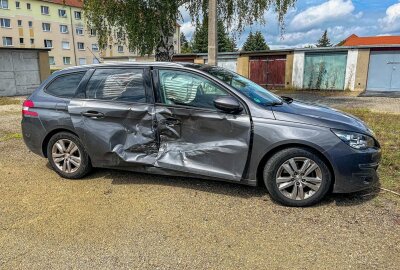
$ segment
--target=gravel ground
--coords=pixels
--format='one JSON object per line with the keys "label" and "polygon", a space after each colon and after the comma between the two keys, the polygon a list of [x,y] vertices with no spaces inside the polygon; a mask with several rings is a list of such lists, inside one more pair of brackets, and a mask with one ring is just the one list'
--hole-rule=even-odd
{"label": "gravel ground", "polygon": [[[303,209],[283,207],[272,202],[265,189],[218,182],[176,177],[158,176],[99,169],[83,180],[64,180],[51,170],[46,160],[29,152],[20,138],[0,142],[0,269],[317,269],[400,269],[400,199],[387,193],[368,192],[346,195],[331,195],[317,206]],[[19,105],[9,105],[8,109],[0,108],[0,133],[19,132],[20,110]]]}

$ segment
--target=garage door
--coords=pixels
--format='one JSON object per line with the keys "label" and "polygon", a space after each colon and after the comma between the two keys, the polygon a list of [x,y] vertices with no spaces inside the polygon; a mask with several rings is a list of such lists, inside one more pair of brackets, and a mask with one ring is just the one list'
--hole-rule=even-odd
{"label": "garage door", "polygon": [[347,52],[339,52],[335,53],[319,53],[307,54],[305,55],[304,72],[304,76],[303,87],[306,89],[315,89],[344,90],[345,82],[345,78],[347,59]]}
{"label": "garage door", "polygon": [[284,55],[280,55],[276,56],[270,56],[259,58],[254,58],[250,60],[250,79],[255,82],[259,84],[268,88],[280,88],[285,86],[285,78],[286,56]]}
{"label": "garage door", "polygon": [[40,84],[40,76],[38,58],[38,53],[30,51],[10,51],[0,51],[0,96],[28,95],[34,91]]}
{"label": "garage door", "polygon": [[372,91],[400,91],[400,51],[394,51],[376,52],[372,51],[370,57],[370,62],[369,66],[368,75],[367,90]]}

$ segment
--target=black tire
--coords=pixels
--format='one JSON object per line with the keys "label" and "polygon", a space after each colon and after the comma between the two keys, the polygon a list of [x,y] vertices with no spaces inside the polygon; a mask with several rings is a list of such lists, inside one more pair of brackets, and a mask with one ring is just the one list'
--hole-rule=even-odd
{"label": "black tire", "polygon": [[[288,148],[280,151],[273,155],[267,162],[264,168],[263,175],[263,179],[272,199],[286,206],[301,207],[310,206],[319,202],[328,192],[330,188],[332,180],[332,175],[326,163],[314,152],[306,148],[295,147],[297,148]],[[278,173],[288,173],[280,167],[285,163],[292,159],[297,159],[295,158],[303,159],[301,158],[308,159],[315,162],[315,164],[319,166],[318,172],[322,177],[319,188],[316,192],[301,182],[307,181],[301,178],[292,178],[292,174],[287,176],[287,178],[295,179],[285,183],[295,183],[293,185],[292,192],[296,194],[296,198],[300,194],[298,191],[294,192],[294,188],[297,188],[297,184],[301,186],[301,190],[307,189],[311,197],[307,197],[302,193],[304,199],[293,199],[286,196],[290,194],[285,195],[279,189],[277,181]],[[296,172],[297,177],[302,177],[297,174],[303,175],[305,175],[298,172]],[[289,191],[291,187],[288,186]]]}
{"label": "black tire", "polygon": [[[48,160],[52,167],[61,177],[69,179],[78,179],[82,178],[89,173],[92,169],[90,158],[84,148],[82,144],[77,136],[71,133],[67,132],[61,132],[57,133],[51,137],[47,146],[47,154]],[[72,172],[66,172],[58,167],[53,159],[53,155],[52,151],[53,147],[58,140],[68,140],[74,143],[78,147],[79,151],[80,162],[80,166],[75,168],[77,169]]]}

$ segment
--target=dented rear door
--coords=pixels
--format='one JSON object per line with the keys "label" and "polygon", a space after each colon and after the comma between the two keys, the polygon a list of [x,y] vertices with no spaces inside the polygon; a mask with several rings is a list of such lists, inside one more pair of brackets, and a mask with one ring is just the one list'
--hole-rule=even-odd
{"label": "dented rear door", "polygon": [[84,95],[71,101],[68,108],[74,126],[92,160],[93,165],[107,167],[137,165],[153,165],[158,154],[158,145],[155,130],[155,123],[154,104],[151,93],[149,69],[137,68],[102,68],[94,71],[84,90]]}
{"label": "dented rear door", "polygon": [[231,114],[220,111],[215,108],[213,102],[216,97],[235,96],[222,86],[199,74],[183,70],[162,69],[153,72],[157,96],[156,109],[156,114],[160,147],[155,166],[187,173],[234,181],[241,181],[248,157],[251,132],[251,126],[250,117],[246,110],[236,114]]}

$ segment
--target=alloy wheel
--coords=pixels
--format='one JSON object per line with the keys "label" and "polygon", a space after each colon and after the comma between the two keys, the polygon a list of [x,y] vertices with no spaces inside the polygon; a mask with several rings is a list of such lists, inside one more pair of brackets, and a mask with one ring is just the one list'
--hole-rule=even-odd
{"label": "alloy wheel", "polygon": [[78,170],[81,165],[81,153],[77,145],[72,141],[68,139],[60,139],[53,144],[52,151],[52,158],[54,162],[58,169],[64,172],[69,173],[73,173]]}
{"label": "alloy wheel", "polygon": [[321,169],[316,162],[311,159],[303,157],[294,157],[284,162],[279,168],[276,175],[276,183],[279,190],[284,196],[290,199],[295,200],[304,200],[309,198],[316,194],[316,193],[320,188],[322,181],[322,173]]}

